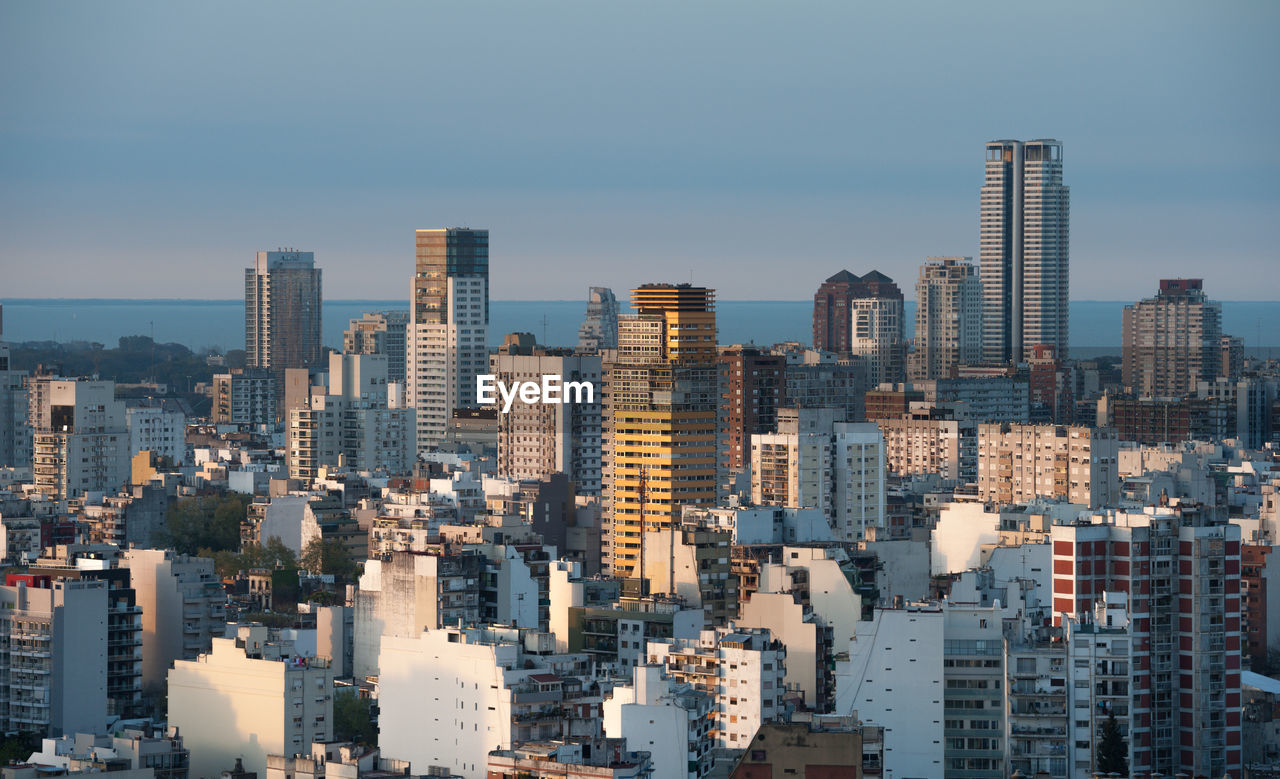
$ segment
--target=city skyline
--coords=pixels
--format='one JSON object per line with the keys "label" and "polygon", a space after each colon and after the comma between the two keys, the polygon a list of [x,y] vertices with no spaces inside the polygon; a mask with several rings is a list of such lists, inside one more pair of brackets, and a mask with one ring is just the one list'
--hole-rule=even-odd
{"label": "city skyline", "polygon": [[[1108,25],[1100,26],[1090,8],[1020,10],[1016,21],[998,11],[931,6],[908,26],[894,9],[822,7],[822,25],[783,9],[737,8],[728,36],[715,9],[685,8],[673,26],[660,11],[621,8],[591,16],[551,4],[481,18],[467,8],[364,10],[356,24],[329,6],[301,16],[284,7],[254,9],[252,25],[231,14],[125,4],[67,15],[39,5],[9,7],[0,33],[11,112],[2,124],[0,253],[7,257],[8,297],[174,297],[194,287],[217,299],[235,297],[235,280],[224,273],[247,253],[285,241],[322,251],[333,285],[368,300],[399,297],[410,226],[483,224],[499,236],[494,259],[509,270],[494,281],[493,299],[553,299],[564,276],[620,290],[640,281],[629,270],[642,261],[658,277],[716,286],[722,299],[802,299],[837,266],[909,279],[926,256],[978,256],[976,149],[993,138],[1057,137],[1066,144],[1073,197],[1072,288],[1074,299],[1136,299],[1159,277],[1198,276],[1207,261],[1224,272],[1210,282],[1221,300],[1275,299],[1274,287],[1251,281],[1274,264],[1275,161],[1266,142],[1280,110],[1272,87],[1278,55],[1267,39],[1280,11],[1260,2],[1217,9],[1138,4],[1108,9]],[[483,29],[475,57],[453,40],[419,53],[411,31],[432,26]],[[1043,58],[1041,29],[1072,43]],[[56,63],[37,53],[54,37],[68,45]],[[199,29],[209,35],[173,40],[168,29]],[[794,271],[779,281],[772,272],[781,256]],[[1253,149],[1247,156],[1209,150]]]}

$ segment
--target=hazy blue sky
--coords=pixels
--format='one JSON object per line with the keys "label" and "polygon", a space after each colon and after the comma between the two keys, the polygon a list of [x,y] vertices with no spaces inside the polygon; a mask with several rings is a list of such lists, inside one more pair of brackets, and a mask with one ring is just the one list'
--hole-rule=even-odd
{"label": "hazy blue sky", "polygon": [[909,293],[926,255],[975,255],[984,141],[995,138],[1060,138],[1072,201],[1072,298],[1132,299],[1152,293],[1160,276],[1204,275],[1210,295],[1222,299],[1280,299],[1280,2],[977,3],[535,2],[77,2],[0,0],[0,297],[86,296],[236,298],[255,250],[288,246],[315,250],[329,298],[407,298],[415,228],[463,225],[490,228],[493,297],[580,299],[592,283],[623,290],[640,282],[690,279],[716,287],[723,298],[805,298],[836,269],[886,271]]}

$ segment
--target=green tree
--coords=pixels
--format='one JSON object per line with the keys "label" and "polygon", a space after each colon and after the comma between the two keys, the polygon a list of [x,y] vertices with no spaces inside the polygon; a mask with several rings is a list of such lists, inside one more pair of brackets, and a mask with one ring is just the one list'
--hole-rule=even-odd
{"label": "green tree", "polygon": [[241,556],[230,550],[220,550],[216,552],[207,548],[203,548],[198,552],[199,556],[213,559],[215,572],[222,578],[234,578],[241,570],[240,560]]}
{"label": "green tree", "polygon": [[299,562],[300,567],[312,573],[334,575],[338,581],[351,581],[358,571],[358,567],[348,551],[341,543],[335,540],[327,540],[318,537],[311,540],[304,549]]}
{"label": "green tree", "polygon": [[1113,773],[1128,777],[1127,746],[1113,712],[1103,724],[1097,752],[1096,770],[1100,773]]}
{"label": "green tree", "polygon": [[0,765],[8,765],[14,762],[24,762],[32,753],[40,750],[41,738],[38,733],[24,732],[9,735],[0,742]]}
{"label": "green tree", "polygon": [[377,728],[373,720],[373,700],[362,697],[353,691],[336,691],[334,697],[334,736],[336,741],[350,741],[365,746],[376,746]]}
{"label": "green tree", "polygon": [[223,496],[208,496],[187,498],[176,501],[170,506],[166,518],[166,528],[162,539],[166,545],[183,554],[196,554],[203,548],[215,553],[224,550],[238,550],[240,545],[240,527],[245,517],[250,497],[234,493]]}

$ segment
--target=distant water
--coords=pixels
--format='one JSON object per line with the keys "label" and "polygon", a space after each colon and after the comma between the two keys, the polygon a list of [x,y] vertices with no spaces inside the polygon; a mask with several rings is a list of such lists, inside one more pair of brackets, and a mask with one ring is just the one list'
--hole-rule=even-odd
{"label": "distant water", "polygon": [[[122,335],[153,335],[158,342],[178,342],[196,350],[244,348],[243,300],[0,299],[3,309],[3,339],[10,341],[95,341],[113,347]],[[811,341],[812,301],[720,301],[716,305],[720,344]],[[520,331],[533,333],[539,342],[557,346],[576,346],[578,328],[585,313],[586,301],[491,301],[490,344],[500,344],[505,333]],[[1071,304],[1071,341],[1077,358],[1119,353],[1121,312],[1126,301],[1076,301]],[[1258,348],[1280,350],[1280,301],[1222,302],[1225,332],[1243,338],[1250,352]],[[326,345],[341,349],[342,334],[350,319],[359,317],[366,311],[408,309],[406,300],[325,300],[323,315],[323,334]],[[907,336],[912,336],[915,308],[914,301],[906,302]]]}

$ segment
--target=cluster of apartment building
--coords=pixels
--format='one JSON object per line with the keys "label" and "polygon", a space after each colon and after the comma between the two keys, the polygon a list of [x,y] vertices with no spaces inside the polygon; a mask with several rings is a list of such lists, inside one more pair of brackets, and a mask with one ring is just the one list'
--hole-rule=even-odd
{"label": "cluster of apartment building", "polygon": [[[260,252],[246,274],[246,365],[212,377],[208,412],[117,399],[113,382],[14,371],[0,343],[0,547],[9,569],[0,592],[0,718],[5,729],[48,736],[29,772],[118,770],[199,776],[683,777],[797,775],[1087,778],[1123,763],[1132,774],[1243,776],[1271,758],[1260,714],[1271,653],[1279,649],[1280,533],[1280,374],[1221,333],[1221,312],[1196,279],[1162,279],[1158,296],[1125,309],[1121,369],[1071,358],[1067,314],[1068,197],[1057,140],[989,142],[981,198],[980,258],[930,257],[920,269],[912,340],[902,290],[884,273],[839,271],[814,294],[813,344],[719,344],[715,290],[691,284],[640,284],[624,313],[611,289],[592,286],[576,348],[556,348],[515,332],[490,349],[488,230],[418,229],[407,311],[371,311],[349,322],[340,351],[325,351],[321,335],[321,274],[310,251]],[[201,501],[226,499],[235,525],[222,549],[174,551],[175,515]],[[505,388],[556,377],[592,390],[570,403],[480,402],[477,378],[486,375]],[[369,732],[349,745],[337,719],[349,696],[364,702]]]}

